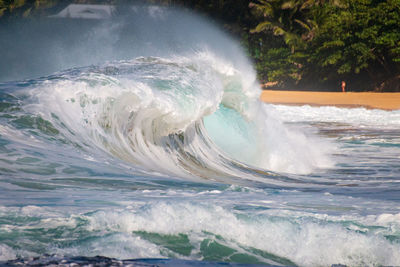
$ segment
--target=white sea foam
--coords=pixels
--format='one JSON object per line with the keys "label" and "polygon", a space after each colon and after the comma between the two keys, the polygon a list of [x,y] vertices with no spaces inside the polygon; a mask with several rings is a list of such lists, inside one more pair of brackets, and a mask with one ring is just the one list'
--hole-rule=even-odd
{"label": "white sea foam", "polygon": [[327,220],[313,221],[306,218],[300,219],[285,217],[271,218],[260,216],[250,219],[242,218],[219,206],[204,206],[187,203],[169,203],[161,202],[152,204],[131,212],[99,212],[88,218],[90,222],[90,231],[106,230],[127,233],[142,231],[171,235],[176,235],[180,233],[188,234],[192,245],[197,247],[200,241],[207,237],[204,232],[219,234],[229,247],[241,246],[252,247],[286,258],[302,266],[325,266],[337,263],[349,265],[400,265],[400,244],[392,243],[377,234],[363,234],[354,229],[352,230],[338,223],[331,223]]}
{"label": "white sea foam", "polygon": [[338,123],[357,126],[358,127],[373,127],[395,129],[400,128],[400,110],[388,111],[375,109],[355,108],[342,108],[326,106],[324,107],[312,107],[307,105],[303,106],[267,105],[267,103],[264,108],[281,119],[286,122],[321,122]]}
{"label": "white sea foam", "polygon": [[[228,190],[224,191],[189,192],[185,190],[166,192],[143,192],[135,197],[148,201],[120,201],[125,205],[105,208],[95,211],[70,215],[70,210],[63,215],[60,208],[42,208],[35,206],[28,206],[24,208],[0,208],[3,216],[17,215],[28,216],[34,212],[40,219],[25,225],[16,225],[8,231],[23,233],[27,231],[32,233],[44,231],[40,239],[30,239],[30,246],[25,246],[20,249],[15,249],[5,245],[0,246],[2,260],[14,259],[19,255],[26,257],[35,255],[33,247],[46,246],[46,253],[61,255],[74,255],[93,256],[100,255],[122,259],[148,257],[156,258],[174,255],[179,258],[184,258],[201,260],[207,252],[200,249],[204,242],[216,242],[245,254],[251,255],[267,263],[275,263],[252,252],[252,248],[267,252],[291,261],[300,266],[327,266],[337,263],[349,265],[384,265],[395,266],[400,264],[400,244],[384,236],[398,236],[400,232],[399,214],[380,214],[364,216],[355,214],[337,215],[304,211],[301,204],[296,207],[295,203],[284,203],[281,199],[291,202],[297,201],[298,191],[291,200],[291,193],[265,195],[261,190],[251,190],[246,193]],[[184,235],[188,237],[187,247],[192,249],[189,255],[184,256],[169,250],[167,245],[146,239],[141,233],[174,236]],[[371,205],[354,199],[346,201],[346,197],[339,197],[335,199],[337,207],[345,208],[355,202],[366,208]],[[231,205],[236,205],[238,194],[242,199],[241,204],[257,207],[264,206],[268,208],[259,212],[255,209],[240,210],[232,209]],[[335,196],[321,194],[321,199],[315,202],[327,202],[326,198],[331,198]],[[64,240],[66,245],[52,246],[56,239],[61,245]],[[61,238],[50,233],[64,232]],[[76,235],[82,235],[79,239],[75,240]],[[211,198],[218,198],[213,201],[206,201]],[[46,239],[53,240],[48,245]],[[314,200],[316,196],[309,196]]]}
{"label": "white sea foam", "polygon": [[143,258],[165,258],[160,252],[160,248],[156,245],[149,242],[137,236],[133,236],[129,233],[116,233],[114,234],[109,234],[105,236],[100,236],[93,238],[90,242],[70,248],[62,249],[55,247],[51,249],[53,253],[60,255],[83,255],[91,257],[101,255],[106,257],[122,259]]}
{"label": "white sea foam", "polygon": [[2,244],[0,244],[0,261],[4,261],[11,260],[16,258],[16,251],[9,247],[9,246]]}

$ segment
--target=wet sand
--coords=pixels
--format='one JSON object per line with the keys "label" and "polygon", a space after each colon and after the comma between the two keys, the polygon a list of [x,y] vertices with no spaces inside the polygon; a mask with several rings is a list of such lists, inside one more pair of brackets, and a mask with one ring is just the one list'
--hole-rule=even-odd
{"label": "wet sand", "polygon": [[268,90],[263,90],[263,91],[260,97],[262,101],[274,104],[297,105],[326,106],[351,107],[363,107],[371,109],[396,110],[400,109],[400,93],[386,93],[364,92],[348,92],[344,93],[340,92],[322,92],[290,91]]}

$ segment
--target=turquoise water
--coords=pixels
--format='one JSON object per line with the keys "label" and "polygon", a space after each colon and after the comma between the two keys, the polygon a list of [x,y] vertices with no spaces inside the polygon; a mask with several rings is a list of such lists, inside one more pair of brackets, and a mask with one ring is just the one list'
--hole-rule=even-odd
{"label": "turquoise water", "polygon": [[239,113],[232,109],[228,108],[223,105],[220,105],[215,113],[204,118],[204,124],[211,139],[218,144],[219,148],[233,156],[234,158],[244,162],[252,162],[256,161],[258,156],[257,141],[257,132],[254,125],[248,121]]}

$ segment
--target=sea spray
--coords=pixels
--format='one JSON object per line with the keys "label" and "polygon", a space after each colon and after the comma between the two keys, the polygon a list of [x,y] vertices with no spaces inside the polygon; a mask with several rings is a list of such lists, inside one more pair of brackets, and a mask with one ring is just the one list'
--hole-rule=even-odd
{"label": "sea spray", "polygon": [[[203,130],[203,118],[214,113],[221,105],[221,112],[235,112],[244,119],[242,125],[253,125],[249,137],[253,139],[253,145],[245,148],[247,156],[239,156],[241,148],[231,149],[227,156],[252,166],[273,171],[292,173],[306,173],[316,169],[332,166],[328,156],[330,152],[312,148],[304,136],[286,131],[284,126],[266,114],[258,100],[260,91],[253,68],[239,46],[227,35],[202,18],[190,12],[153,6],[129,6],[124,9],[117,9],[120,15],[100,22],[82,21],[82,28],[74,20],[51,18],[28,25],[24,24],[19,25],[24,31],[37,33],[31,43],[41,42],[40,47],[52,52],[44,54],[38,49],[29,62],[36,62],[36,57],[40,56],[40,68],[34,68],[36,75],[49,73],[67,68],[96,64],[91,67],[71,69],[43,79],[41,85],[29,92],[38,104],[29,112],[47,115],[45,119],[53,123],[61,123],[91,142],[95,141],[98,148],[119,155],[123,160],[133,162],[137,165],[167,173],[190,176],[194,170],[187,161],[164,151],[167,135],[180,135],[189,141],[190,137],[184,133]],[[210,163],[219,161],[216,155],[221,153],[209,150],[204,156]],[[57,33],[53,40],[43,43],[41,37]],[[198,158],[197,152],[186,152],[186,157]],[[214,132],[224,135],[227,130],[221,128]],[[187,163],[183,171],[178,161]],[[155,145],[150,149],[146,148],[150,143]],[[62,120],[57,122],[53,115]],[[27,71],[25,78],[32,74]],[[238,176],[229,170],[230,175]],[[222,165],[218,163],[212,169]],[[139,151],[132,151],[132,147]]]}

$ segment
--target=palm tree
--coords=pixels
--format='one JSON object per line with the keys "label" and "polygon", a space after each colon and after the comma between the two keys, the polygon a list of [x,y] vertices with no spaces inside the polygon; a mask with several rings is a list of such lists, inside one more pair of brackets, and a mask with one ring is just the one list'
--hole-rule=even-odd
{"label": "palm tree", "polygon": [[258,24],[251,32],[256,33],[254,32],[272,31],[273,34],[277,36],[282,36],[287,45],[291,48],[292,53],[297,49],[301,49],[305,47],[307,41],[314,39],[320,20],[324,18],[324,8],[318,8],[328,4],[336,6],[344,5],[341,0],[259,0],[256,2],[251,2],[249,6],[253,9],[256,16],[260,17],[263,21]]}

